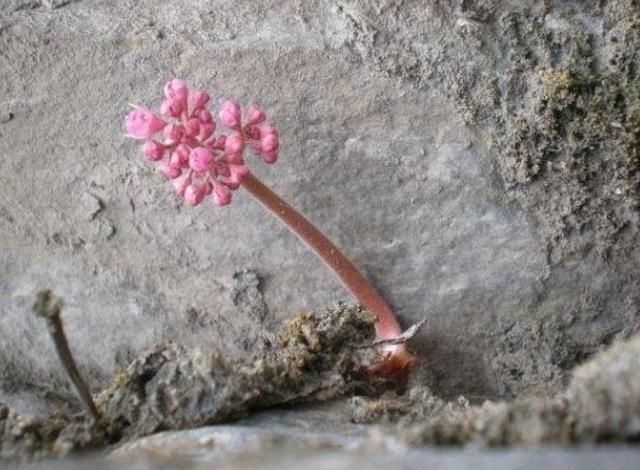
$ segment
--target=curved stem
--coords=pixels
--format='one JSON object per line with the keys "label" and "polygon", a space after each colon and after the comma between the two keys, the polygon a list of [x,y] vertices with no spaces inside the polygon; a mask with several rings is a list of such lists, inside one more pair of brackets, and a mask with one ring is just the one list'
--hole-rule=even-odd
{"label": "curved stem", "polygon": [[[332,242],[301,214],[260,181],[257,177],[250,173],[243,179],[242,184],[246,190],[283,222],[325,262],[334,272],[344,285],[365,308],[377,317],[376,328],[377,336],[382,339],[395,337],[403,333],[392,310],[380,294],[352,263]],[[410,356],[406,351],[405,345],[392,345],[384,348],[391,356],[406,356],[408,362]]]}

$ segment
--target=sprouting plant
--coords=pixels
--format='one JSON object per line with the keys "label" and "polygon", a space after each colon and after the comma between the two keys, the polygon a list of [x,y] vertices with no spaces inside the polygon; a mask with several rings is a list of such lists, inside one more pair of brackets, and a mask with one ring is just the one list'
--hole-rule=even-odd
{"label": "sprouting plant", "polygon": [[381,295],[342,252],[308,220],[272,191],[249,171],[244,158],[247,149],[268,164],[276,163],[279,155],[279,138],[277,129],[267,121],[265,112],[257,106],[250,106],[244,112],[239,104],[233,101],[221,101],[218,120],[229,133],[216,135],[216,124],[207,106],[211,97],[202,90],[190,90],[182,80],[174,79],[167,83],[164,90],[165,99],[161,106],[159,115],[144,107],[132,105],[134,109],[125,119],[125,127],[129,137],[145,140],[142,151],[146,159],[159,164],[159,169],[172,183],[177,193],[190,205],[198,205],[208,197],[217,207],[231,203],[232,193],[241,186],[281,220],[329,266],[348,289],[365,308],[376,316],[376,333],[382,345],[379,373],[392,374],[409,370],[414,361],[403,342],[385,341],[401,336],[402,332],[393,312]]}

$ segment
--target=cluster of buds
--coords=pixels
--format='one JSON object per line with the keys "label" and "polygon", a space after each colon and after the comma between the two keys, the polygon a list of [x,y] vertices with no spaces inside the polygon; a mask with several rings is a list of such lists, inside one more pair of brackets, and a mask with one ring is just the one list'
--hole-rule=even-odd
{"label": "cluster of buds", "polygon": [[143,106],[132,105],[134,110],[126,116],[124,124],[128,137],[145,140],[141,150],[147,160],[159,163],[159,169],[172,183],[177,193],[191,206],[199,205],[209,194],[214,205],[223,206],[231,202],[232,192],[238,188],[243,179],[249,172],[244,159],[244,152],[248,148],[265,162],[271,164],[276,162],[278,157],[279,141],[277,129],[266,122],[266,115],[258,106],[250,106],[244,112],[239,104],[233,101],[220,101],[219,123],[230,132],[216,134],[216,123],[208,107],[210,96],[202,90],[190,90],[183,81],[175,79],[168,82],[164,89],[165,99],[158,115]]}

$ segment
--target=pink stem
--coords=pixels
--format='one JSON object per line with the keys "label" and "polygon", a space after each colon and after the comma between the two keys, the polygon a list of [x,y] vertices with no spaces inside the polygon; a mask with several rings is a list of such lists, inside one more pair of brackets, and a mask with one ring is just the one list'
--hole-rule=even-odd
{"label": "pink stem", "polygon": [[[376,328],[377,336],[382,339],[394,337],[400,335],[402,331],[393,312],[380,294],[352,263],[331,241],[303,216],[260,181],[260,180],[250,173],[243,179],[242,184],[248,192],[280,219],[330,267],[346,287],[365,308],[377,317]],[[396,346],[387,350],[394,353],[401,349],[404,350],[404,346],[400,347]]]}

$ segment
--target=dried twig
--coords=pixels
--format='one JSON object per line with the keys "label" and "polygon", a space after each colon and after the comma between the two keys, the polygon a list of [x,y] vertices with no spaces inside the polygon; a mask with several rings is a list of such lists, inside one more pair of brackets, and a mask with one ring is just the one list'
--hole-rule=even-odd
{"label": "dried twig", "polygon": [[79,397],[94,418],[96,422],[100,422],[101,416],[96,406],[86,383],[80,374],[75,361],[70,350],[63,328],[62,321],[60,317],[61,309],[63,304],[61,299],[55,297],[50,290],[45,290],[38,293],[33,308],[35,314],[45,319],[47,323],[47,327],[55,345],[56,351],[74,386]]}
{"label": "dried twig", "polygon": [[370,345],[374,347],[386,345],[393,345],[402,344],[413,338],[426,323],[428,319],[425,317],[424,319],[410,327],[401,334],[397,336],[390,338],[385,338],[379,339],[375,341]]}

